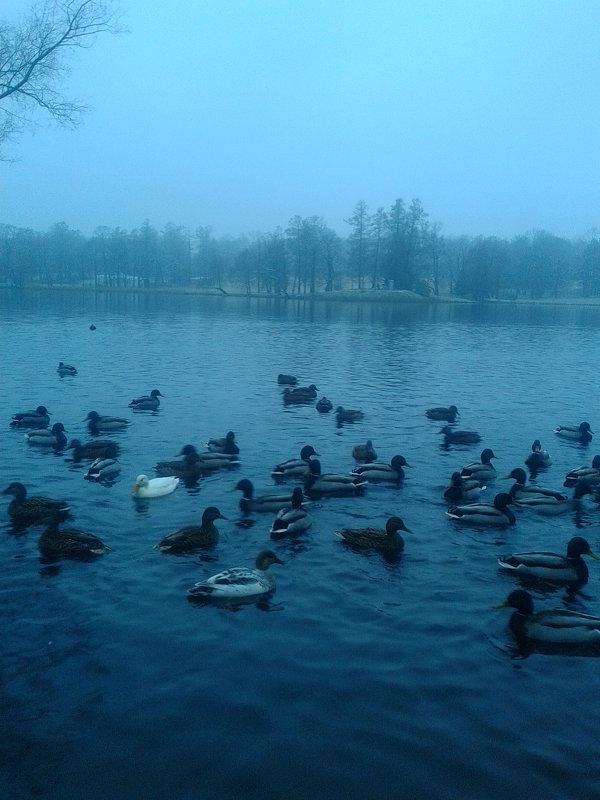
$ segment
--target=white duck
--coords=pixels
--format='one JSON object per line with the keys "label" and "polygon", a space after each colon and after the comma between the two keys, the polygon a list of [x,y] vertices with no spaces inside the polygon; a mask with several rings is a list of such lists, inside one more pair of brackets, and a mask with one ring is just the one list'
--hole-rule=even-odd
{"label": "white duck", "polygon": [[269,566],[274,563],[284,564],[272,550],[263,550],[258,555],[255,562],[256,569],[241,567],[231,568],[216,574],[196,584],[188,590],[187,595],[189,600],[226,599],[245,599],[264,596],[273,593],[276,587],[274,577],[269,571]]}
{"label": "white duck", "polygon": [[143,499],[160,497],[171,493],[176,489],[180,479],[173,476],[148,479],[147,475],[141,474],[137,476],[135,484],[131,493],[137,497]]}

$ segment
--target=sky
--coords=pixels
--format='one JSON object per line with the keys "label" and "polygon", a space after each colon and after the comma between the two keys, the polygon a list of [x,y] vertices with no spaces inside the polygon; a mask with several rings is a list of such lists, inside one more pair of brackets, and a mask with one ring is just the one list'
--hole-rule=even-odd
{"label": "sky", "polygon": [[[64,92],[92,109],[75,130],[55,127],[41,114],[36,132],[27,132],[7,152],[16,162],[0,162],[0,223],[44,231],[58,221],[89,236],[99,226],[135,230],[147,219],[160,231],[168,222],[194,230],[209,225],[217,238],[285,229],[293,215],[322,217],[340,236],[350,233],[347,221],[359,201],[365,201],[369,212],[418,197],[431,222],[440,223],[442,235],[511,237],[541,229],[566,238],[594,235],[600,227],[600,0],[235,0],[119,0],[127,33],[99,36],[92,47],[75,53]],[[2,0],[0,21],[11,22],[31,5],[23,0]]]}

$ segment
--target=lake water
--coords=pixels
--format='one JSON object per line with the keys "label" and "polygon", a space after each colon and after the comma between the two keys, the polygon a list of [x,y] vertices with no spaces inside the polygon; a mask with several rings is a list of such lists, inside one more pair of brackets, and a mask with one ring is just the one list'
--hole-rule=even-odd
{"label": "lake water", "polygon": [[[0,415],[0,488],[20,479],[31,493],[69,499],[75,526],[95,532],[112,550],[93,562],[42,563],[37,547],[41,526],[15,536],[7,522],[8,497],[0,497],[0,588],[2,607],[0,795],[7,798],[188,800],[213,797],[250,800],[304,798],[565,798],[599,797],[598,768],[600,661],[582,654],[518,653],[507,627],[510,610],[493,608],[517,583],[497,570],[496,555],[526,549],[564,550],[568,539],[582,528],[593,550],[600,550],[599,508],[587,498],[581,516],[540,517],[520,511],[513,529],[465,530],[446,517],[442,494],[452,472],[492,446],[499,476],[521,465],[537,437],[554,461],[538,482],[560,488],[567,470],[592,460],[600,434],[597,382],[600,310],[590,308],[382,305],[217,298],[94,295],[4,292],[0,297],[1,380]],[[269,541],[271,514],[254,514],[240,526],[239,493],[227,491],[238,478],[249,477],[260,495],[274,490],[270,469],[309,443],[319,452],[324,471],[348,472],[353,466],[352,446],[371,438],[381,461],[402,453],[412,467],[400,488],[369,485],[363,497],[326,499],[311,504],[312,527],[295,541]],[[84,420],[89,411],[128,417],[133,424],[120,435],[122,472],[112,487],[85,482],[86,463],[28,446],[21,432],[8,427],[12,413],[44,403],[72,437],[87,439]],[[140,506],[131,499],[135,477],[190,442],[198,446],[233,429],[241,450],[241,466]],[[185,591],[196,581],[229,566],[252,565],[257,552],[269,545],[286,564],[273,566],[278,591],[265,603],[232,609],[188,604]],[[349,550],[333,534],[340,527],[383,523],[395,513],[409,526],[404,554],[394,560]],[[167,533],[198,520],[207,505],[218,505],[220,540],[215,549],[182,556],[165,555],[152,547]],[[291,372],[339,405],[365,410],[364,421],[338,428],[333,415],[319,415],[313,406],[284,407],[277,373]],[[589,583],[572,597],[564,589],[534,588],[536,608],[562,606],[600,614],[600,565],[591,561]],[[483,444],[442,450],[439,424],[425,419],[425,408],[454,402],[461,412],[459,427],[481,432]],[[584,421],[598,433],[588,448],[554,437],[554,426]],[[133,414],[129,400],[155,388],[164,394],[159,413]],[[55,371],[60,360],[77,365],[78,375],[61,379]],[[484,494],[488,499],[511,482],[495,480]]]}

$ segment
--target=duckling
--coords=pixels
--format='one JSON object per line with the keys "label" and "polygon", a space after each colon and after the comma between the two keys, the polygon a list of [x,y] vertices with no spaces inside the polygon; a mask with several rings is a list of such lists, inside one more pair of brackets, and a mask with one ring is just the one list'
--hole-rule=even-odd
{"label": "duckling", "polygon": [[428,409],[425,414],[429,419],[437,421],[446,421],[452,424],[456,422],[456,417],[460,415],[456,405],[452,405],[448,407],[436,407]]}
{"label": "duckling", "polygon": [[405,475],[403,467],[411,468],[404,457],[400,455],[395,455],[389,464],[378,462],[374,462],[357,466],[351,471],[350,476],[359,477],[368,482],[387,482],[398,483],[404,479]]}
{"label": "duckling", "polygon": [[447,516],[458,521],[480,525],[506,526],[515,524],[516,518],[508,506],[513,502],[511,496],[507,493],[500,493],[495,496],[493,504],[479,503],[475,503],[463,505],[453,506],[446,512]]}
{"label": "duckling", "polygon": [[464,477],[457,471],[452,473],[450,483],[444,493],[445,500],[452,503],[469,503],[477,501],[481,493],[486,487],[481,485],[476,478]]}
{"label": "duckling", "polygon": [[371,527],[351,529],[347,528],[336,532],[336,536],[346,543],[354,547],[374,549],[390,552],[401,552],[404,548],[404,540],[398,531],[412,532],[405,525],[402,519],[396,516],[392,516],[387,520],[385,529]]}
{"label": "duckling", "polygon": [[589,575],[587,566],[581,556],[586,555],[596,560],[600,560],[600,556],[592,551],[587,540],[580,536],[575,536],[568,542],[566,556],[562,556],[552,552],[541,551],[523,552],[498,557],[498,564],[503,569],[515,572],[519,576],[525,576],[563,583],[585,583]]}
{"label": "duckling", "polygon": [[132,494],[137,498],[144,499],[155,498],[167,495],[173,492],[177,487],[180,481],[178,477],[172,476],[149,479],[145,474],[139,474],[136,479],[135,484],[132,490]]}
{"label": "duckling", "polygon": [[130,424],[129,420],[122,418],[110,416],[101,416],[95,411],[90,411],[86,418],[88,421],[88,429],[91,435],[97,435],[101,432],[110,432],[124,429]]}
{"label": "duckling", "polygon": [[240,451],[237,445],[234,431],[229,431],[224,438],[212,438],[208,440],[207,445],[209,451],[216,453],[222,453],[232,455],[237,455]]}
{"label": "duckling", "polygon": [[558,492],[553,494],[521,494],[514,500],[514,504],[520,507],[528,508],[539,514],[553,516],[579,507],[581,498],[586,494],[591,493],[591,486],[582,480],[575,485],[572,499]]}
{"label": "duckling", "polygon": [[70,508],[65,501],[53,499],[42,496],[27,497],[27,490],[21,482],[13,482],[1,493],[12,495],[13,499],[10,503],[7,510],[8,516],[15,527],[24,528],[34,525],[40,524],[57,515],[61,518],[66,518]]}
{"label": "duckling", "polygon": [[289,477],[292,477],[304,474],[308,465],[310,458],[318,454],[311,445],[305,445],[300,452],[300,458],[291,458],[276,465],[271,473],[272,477],[277,480]]}
{"label": "duckling", "polygon": [[286,374],[280,373],[278,376],[277,381],[279,385],[295,386],[298,384],[298,380],[296,376],[290,374]]}
{"label": "duckling", "polygon": [[255,562],[255,569],[240,567],[225,570],[210,577],[204,581],[198,582],[186,592],[190,601],[217,599],[245,599],[265,596],[273,593],[276,589],[275,580],[268,568],[273,564],[284,564],[272,550],[263,550],[258,555]]}
{"label": "duckling", "polygon": [[596,644],[600,642],[600,618],[591,615],[564,609],[547,610],[535,613],[533,600],[529,592],[522,589],[517,589],[512,591],[504,601],[497,604],[496,609],[509,606],[517,610],[510,616],[509,627],[519,643],[528,639],[536,641],[564,645],[578,645],[592,643]]}
{"label": "duckling", "polygon": [[65,429],[62,423],[58,422],[53,425],[51,429],[31,429],[24,434],[29,444],[42,447],[51,447],[57,450],[61,450],[65,448],[67,444],[67,438],[65,434]]}
{"label": "duckling", "polygon": [[561,438],[582,443],[589,443],[592,439],[593,432],[588,422],[584,421],[579,426],[558,426],[555,430],[555,434]]}
{"label": "duckling", "polygon": [[291,505],[293,496],[292,493],[279,495],[267,495],[255,497],[253,483],[248,479],[241,479],[235,485],[230,488],[230,491],[240,490],[243,494],[239,504],[243,513],[258,512],[277,512],[287,506]]}
{"label": "duckling", "polygon": [[132,400],[128,405],[128,407],[136,411],[148,410],[155,411],[160,407],[160,401],[159,397],[164,397],[158,389],[153,389],[149,395],[141,396]]}
{"label": "duckling", "polygon": [[563,486],[568,487],[572,487],[580,480],[584,480],[594,486],[600,483],[600,455],[595,455],[590,466],[581,466],[572,470],[567,473]]}
{"label": "duckling", "polygon": [[48,428],[50,413],[44,405],[40,405],[34,410],[30,410],[13,414],[11,419],[10,426],[14,427],[31,429],[38,428]]}
{"label": "duckling", "polygon": [[364,418],[364,412],[360,410],[352,409],[346,409],[339,405],[336,409],[336,416],[338,424],[349,423],[353,422],[358,421]]}
{"label": "duckling", "polygon": [[477,432],[461,430],[454,430],[449,426],[444,426],[439,432],[444,435],[444,445],[448,446],[452,444],[471,444],[480,442],[482,437]]}
{"label": "duckling", "polygon": [[549,467],[552,463],[551,458],[548,451],[542,449],[541,444],[539,439],[535,439],[531,447],[532,452],[527,456],[524,463],[533,472]]}
{"label": "duckling", "polygon": [[316,408],[319,413],[327,413],[331,411],[333,407],[332,403],[325,395],[318,400],[316,404]]}
{"label": "duckling", "polygon": [[270,533],[271,539],[275,540],[288,536],[296,536],[309,528],[312,524],[312,520],[310,516],[302,506],[303,500],[303,493],[301,487],[296,487],[292,494],[291,505],[283,508],[278,511],[271,528]]}
{"label": "duckling", "polygon": [[317,387],[312,383],[309,387],[298,387],[291,389],[288,387],[284,388],[282,395],[284,404],[300,404],[311,403],[315,400],[317,393]]}
{"label": "duckling", "polygon": [[217,543],[219,535],[214,523],[215,519],[226,519],[216,506],[209,506],[203,512],[201,525],[193,525],[184,527],[164,537],[155,548],[164,552],[177,553],[186,552],[200,547],[213,545]]}
{"label": "duckling", "polygon": [[73,449],[73,461],[77,463],[84,459],[94,460],[100,458],[117,458],[121,449],[115,442],[108,440],[92,440],[83,444],[77,437],[69,443],[67,449]]}
{"label": "duckling", "polygon": [[475,478],[481,483],[495,478],[497,474],[496,470],[491,463],[491,459],[496,457],[491,448],[485,448],[481,453],[479,462],[472,462],[464,466],[461,470],[461,476]]}
{"label": "duckling", "polygon": [[344,475],[333,473],[322,473],[319,459],[312,458],[306,471],[304,480],[305,492],[308,497],[318,497],[330,495],[347,496],[362,494],[367,481],[362,476],[352,475]]}
{"label": "duckling", "polygon": [[509,492],[515,501],[524,498],[529,498],[543,496],[551,497],[558,501],[564,501],[568,499],[566,495],[554,489],[543,487],[533,484],[526,485],[526,472],[521,468],[516,468],[502,478],[504,479],[514,479],[515,482]]}
{"label": "duckling", "polygon": [[373,462],[377,460],[377,454],[373,447],[372,441],[370,439],[364,444],[358,444],[353,447],[352,452],[353,458],[358,461]]}
{"label": "duckling", "polygon": [[84,531],[75,528],[59,529],[59,519],[54,517],[39,537],[38,548],[42,556],[47,559],[70,558],[83,559],[104,554],[110,550],[99,537]]}
{"label": "duckling", "polygon": [[57,371],[60,377],[69,376],[73,376],[77,374],[77,370],[73,365],[66,364],[61,361],[58,366]]}
{"label": "duckling", "polygon": [[113,482],[117,475],[120,473],[121,467],[118,461],[113,458],[96,458],[90,465],[87,472],[84,476],[84,479],[101,483],[109,483]]}

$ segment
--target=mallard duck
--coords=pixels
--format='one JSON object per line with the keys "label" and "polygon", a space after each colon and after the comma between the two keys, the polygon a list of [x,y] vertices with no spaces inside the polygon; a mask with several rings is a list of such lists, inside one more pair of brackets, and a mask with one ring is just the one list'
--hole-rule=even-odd
{"label": "mallard duck", "polygon": [[276,588],[274,577],[268,569],[273,563],[284,564],[272,550],[263,550],[258,555],[255,562],[255,569],[240,567],[228,569],[195,584],[188,590],[187,595],[190,600],[227,599],[244,599],[268,595],[274,592]]}
{"label": "mallard duck", "polygon": [[278,464],[274,468],[270,475],[275,479],[280,479],[302,475],[304,474],[308,465],[310,458],[318,454],[311,445],[305,445],[300,452],[300,458],[292,458]]}
{"label": "mallard duck", "polygon": [[215,505],[205,508],[202,517],[202,524],[186,526],[164,537],[155,548],[165,552],[178,553],[190,551],[199,547],[208,546],[217,543],[219,535],[214,523],[215,519],[226,519]]}
{"label": "mallard duck", "polygon": [[481,485],[476,478],[464,477],[456,470],[452,475],[448,486],[444,493],[445,500],[452,503],[469,503],[477,501],[481,493],[486,487]]}
{"label": "mallard duck", "polygon": [[491,448],[485,448],[481,453],[479,462],[472,462],[464,466],[461,470],[461,476],[475,478],[481,483],[495,478],[497,474],[496,470],[491,463],[491,459],[496,457]]}
{"label": "mallard duck", "polygon": [[280,373],[277,378],[278,385],[297,386],[298,380],[296,376],[290,374],[286,374]]}
{"label": "mallard duck", "polygon": [[439,431],[444,437],[444,443],[447,447],[452,444],[472,444],[480,442],[482,438],[478,432],[462,430],[454,430],[449,426],[445,426]]}
{"label": "mallard duck", "polygon": [[354,446],[352,450],[352,455],[355,460],[367,462],[375,462],[377,458],[377,454],[373,447],[372,441],[370,439],[364,444],[359,444]]}
{"label": "mallard duck", "polygon": [[309,387],[297,387],[292,389],[287,386],[283,391],[282,396],[285,404],[297,404],[310,403],[315,400],[317,393],[317,387],[312,383]]}
{"label": "mallard duck", "polygon": [[561,438],[582,443],[589,443],[592,439],[593,432],[588,422],[584,421],[580,425],[570,426],[558,426],[555,430],[555,434]]}
{"label": "mallard duck", "polygon": [[495,496],[493,504],[480,503],[452,506],[446,513],[450,518],[466,523],[470,523],[478,525],[484,525],[503,526],[515,524],[516,520],[514,515],[508,506],[513,502],[511,496],[507,493],[500,493]]}
{"label": "mallard duck", "polygon": [[180,481],[178,477],[173,476],[148,479],[147,475],[141,474],[136,477],[135,485],[132,490],[132,494],[137,498],[144,499],[155,498],[170,494],[176,489]]}
{"label": "mallard duck", "polygon": [[517,610],[510,616],[509,627],[520,643],[525,639],[563,645],[600,643],[600,618],[591,615],[564,609],[547,610],[535,613],[532,596],[526,590],[516,589],[511,592],[505,600],[495,606],[499,608],[504,607],[512,607]]}
{"label": "mallard duck", "polygon": [[453,424],[456,420],[456,417],[460,415],[456,405],[452,405],[448,407],[436,407],[428,409],[425,414],[429,419],[437,421],[446,421]]}
{"label": "mallard duck", "polygon": [[24,435],[30,445],[45,447],[51,447],[57,450],[62,450],[67,444],[67,438],[65,434],[65,429],[62,423],[58,422],[53,425],[51,429],[43,428],[35,428],[26,432]]}
{"label": "mallard duck", "polygon": [[541,444],[539,439],[535,439],[532,445],[531,452],[526,458],[524,462],[529,469],[533,472],[549,467],[552,463],[551,458],[548,451],[542,449]]}
{"label": "mallard duck", "polygon": [[118,445],[114,442],[109,440],[93,440],[82,444],[79,439],[73,439],[68,445],[68,449],[73,449],[73,461],[78,462],[84,459],[94,460],[100,458],[115,458],[119,455],[120,449]]}
{"label": "mallard duck", "polygon": [[278,511],[271,528],[270,533],[271,539],[275,540],[288,536],[295,536],[301,533],[310,527],[312,523],[312,519],[302,505],[304,499],[301,487],[296,487],[292,494],[291,505],[283,508]]}
{"label": "mallard duck", "polygon": [[559,491],[553,489],[532,484],[526,485],[526,472],[521,468],[516,468],[502,478],[504,479],[513,479],[515,482],[509,492],[515,501],[524,498],[530,498],[536,496],[549,496],[561,501],[568,500],[567,496]]}
{"label": "mallard duck", "polygon": [[25,428],[29,429],[40,428],[44,428],[48,427],[50,419],[50,413],[44,405],[40,405],[34,410],[30,410],[13,414],[10,424],[11,427]]}
{"label": "mallard duck", "polygon": [[586,494],[591,493],[591,486],[582,480],[575,485],[572,499],[563,494],[549,490],[547,494],[526,492],[518,494],[513,501],[516,506],[530,509],[536,513],[548,516],[553,516],[571,510],[578,508],[581,498]]}
{"label": "mallard duck", "polygon": [[254,487],[252,483],[249,479],[241,479],[235,485],[230,488],[230,491],[241,490],[243,495],[239,502],[240,508],[244,513],[257,512],[277,512],[292,503],[292,493],[287,494],[273,495],[254,496]]}
{"label": "mallard duck", "polygon": [[43,557],[50,559],[67,558],[82,559],[102,555],[110,549],[105,545],[99,537],[84,531],[73,528],[59,529],[59,521],[55,516],[40,536],[38,542],[38,548]]}
{"label": "mallard duck", "polygon": [[233,455],[237,455],[240,451],[237,445],[234,431],[229,431],[224,438],[212,438],[208,440],[207,447],[210,452]]}
{"label": "mallard duck", "polygon": [[358,421],[364,418],[364,412],[360,410],[354,409],[347,409],[339,405],[336,409],[336,417],[338,424],[348,423]]}
{"label": "mallard duck", "polygon": [[160,407],[160,401],[159,397],[164,397],[158,389],[153,389],[149,395],[141,396],[132,400],[128,405],[129,408],[138,411],[146,410],[155,411]]}
{"label": "mallard duck", "polygon": [[319,413],[329,413],[333,408],[333,404],[325,395],[318,400],[316,404],[316,408]]}
{"label": "mallard duck", "polygon": [[600,556],[592,551],[587,540],[580,536],[575,536],[568,542],[566,556],[544,551],[515,553],[498,557],[498,564],[503,569],[515,572],[518,575],[540,578],[545,580],[564,583],[573,582],[584,583],[588,578],[588,568],[581,556],[586,555],[596,560],[600,560]]}
{"label": "mallard duck", "polygon": [[68,376],[72,376],[77,374],[77,370],[73,365],[66,364],[61,361],[58,365],[57,372],[61,377]]}
{"label": "mallard duck", "polygon": [[404,546],[404,540],[399,533],[400,530],[408,532],[411,532],[405,525],[402,519],[396,516],[392,516],[387,520],[385,529],[380,529],[372,527],[360,528],[351,529],[351,528],[344,529],[336,532],[336,536],[354,547],[369,548],[386,551],[399,552],[403,550]]}
{"label": "mallard duck", "polygon": [[34,525],[40,524],[57,515],[64,519],[68,515],[69,507],[65,501],[53,499],[42,496],[27,497],[26,487],[21,482],[13,482],[1,493],[11,495],[13,499],[8,506],[7,513],[14,526],[24,528]]}
{"label": "mallard duck", "polygon": [[568,487],[574,486],[578,481],[583,480],[594,486],[600,482],[600,455],[595,455],[590,466],[581,466],[572,470],[567,473],[563,486]]}
{"label": "mallard duck", "polygon": [[319,459],[312,458],[309,463],[304,479],[305,493],[310,497],[318,497],[326,495],[338,495],[342,496],[363,494],[362,493],[367,482],[362,476],[354,475],[345,475],[333,473],[322,473]]}
{"label": "mallard duck", "polygon": [[83,477],[87,480],[102,483],[113,481],[120,472],[121,467],[118,461],[113,458],[96,458],[90,465],[87,472]]}
{"label": "mallard duck", "polygon": [[378,462],[373,462],[368,464],[356,466],[350,473],[351,476],[358,477],[368,482],[390,482],[397,483],[404,479],[405,475],[403,467],[411,468],[404,457],[400,455],[395,455],[389,464]]}
{"label": "mallard duck", "polygon": [[130,424],[129,420],[122,418],[110,416],[101,416],[95,411],[90,411],[86,418],[88,421],[88,429],[91,435],[97,435],[101,432],[110,432],[124,429]]}
{"label": "mallard duck", "polygon": [[230,454],[208,452],[199,454],[193,445],[187,443],[178,454],[178,460],[158,462],[154,467],[155,471],[163,475],[183,474],[189,476],[195,474],[199,475],[203,473],[238,465],[240,462],[238,456]]}

